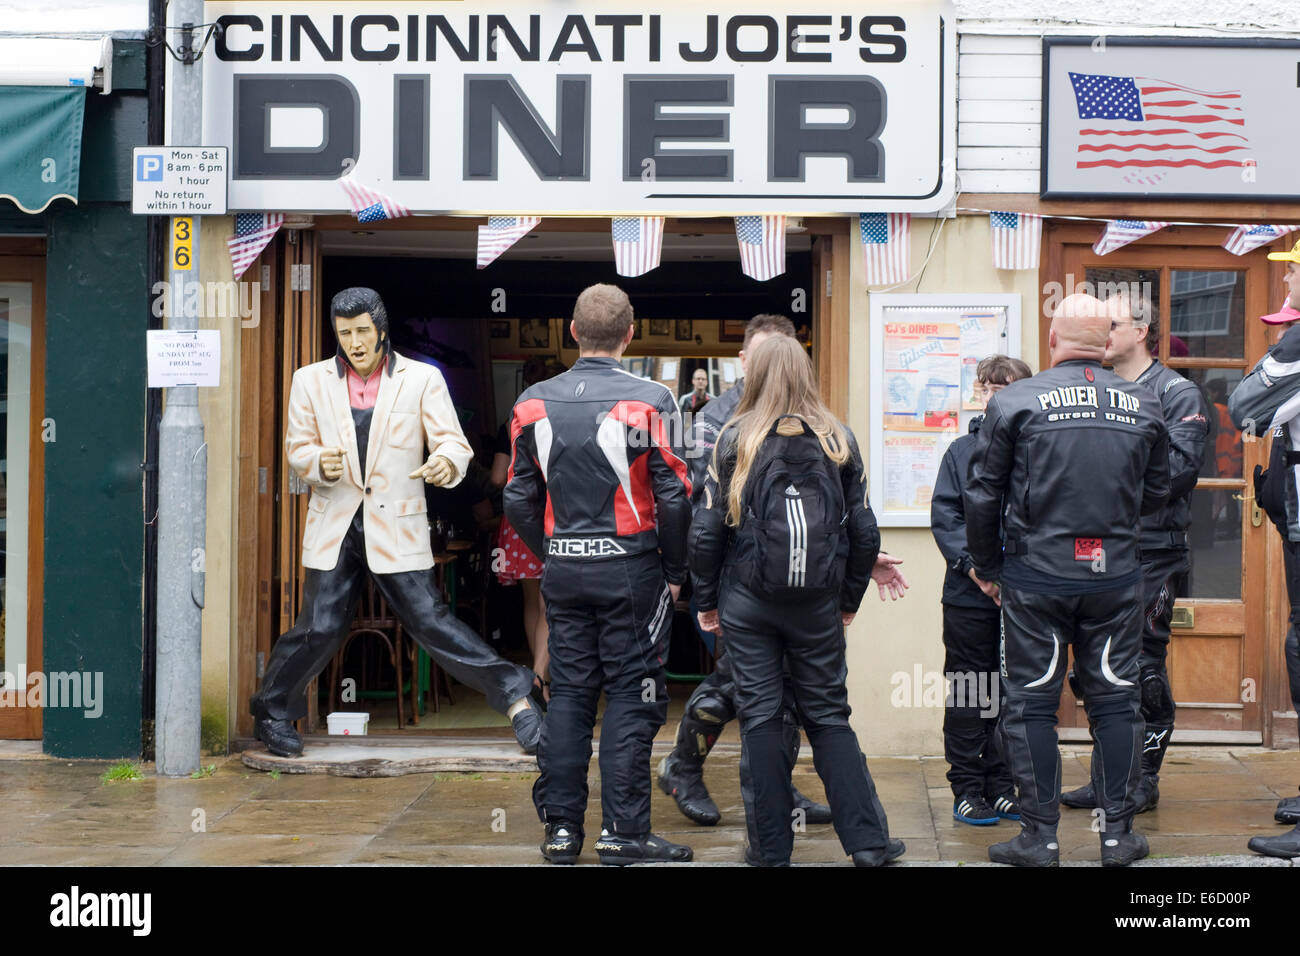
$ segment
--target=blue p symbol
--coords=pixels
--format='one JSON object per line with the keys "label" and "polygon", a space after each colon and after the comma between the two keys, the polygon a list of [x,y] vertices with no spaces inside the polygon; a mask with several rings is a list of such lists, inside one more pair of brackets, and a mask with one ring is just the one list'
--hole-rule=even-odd
{"label": "blue p symbol", "polygon": [[137,168],[136,177],[138,181],[159,181],[163,180],[162,156],[157,154],[143,154],[137,157]]}

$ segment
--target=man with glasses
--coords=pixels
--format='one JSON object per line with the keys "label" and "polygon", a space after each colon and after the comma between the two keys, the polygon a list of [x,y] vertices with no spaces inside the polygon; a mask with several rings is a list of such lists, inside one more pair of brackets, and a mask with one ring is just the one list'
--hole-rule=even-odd
{"label": "man with glasses", "polygon": [[[1158,361],[1159,327],[1150,301],[1143,297],[1120,293],[1105,301],[1111,315],[1111,332],[1104,360],[1120,377],[1148,388],[1157,396],[1168,431],[1170,494],[1165,507],[1141,518],[1139,546],[1142,570],[1144,618],[1140,666],[1141,714],[1145,724],[1141,771],[1136,790],[1137,814],[1156,808],[1159,799],[1158,774],[1174,728],[1175,707],[1166,667],[1170,628],[1178,578],[1191,570],[1187,535],[1191,513],[1190,500],[1206,454],[1210,412],[1199,386]],[[1062,805],[1090,810],[1098,805],[1092,783],[1061,795]],[[1070,684],[1079,698],[1083,696],[1073,671]]]}

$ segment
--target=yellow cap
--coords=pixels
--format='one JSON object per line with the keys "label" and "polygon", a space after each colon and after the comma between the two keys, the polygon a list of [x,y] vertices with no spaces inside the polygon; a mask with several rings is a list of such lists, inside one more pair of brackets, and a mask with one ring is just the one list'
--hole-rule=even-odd
{"label": "yellow cap", "polygon": [[1290,261],[1300,264],[1300,241],[1297,242],[1290,251],[1278,253],[1269,253],[1267,257],[1269,260],[1280,261]]}

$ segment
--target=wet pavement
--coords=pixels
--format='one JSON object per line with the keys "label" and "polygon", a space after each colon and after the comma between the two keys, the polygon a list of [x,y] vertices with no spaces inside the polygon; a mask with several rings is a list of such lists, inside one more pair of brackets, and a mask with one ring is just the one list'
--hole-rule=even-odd
{"label": "wet pavement", "polygon": [[[31,757],[20,759],[0,755],[0,864],[126,865],[441,864],[538,864],[541,830],[530,800],[535,773],[495,769],[472,773],[429,772],[370,779],[317,774],[268,773],[244,766],[238,755],[203,759],[216,770],[200,779],[162,779],[143,764],[144,779],[103,783],[101,776],[111,763]],[[1300,778],[1300,753],[1249,749],[1173,749],[1161,776],[1159,809],[1138,818],[1137,828],[1148,835],[1153,856],[1142,864],[1290,865],[1248,853],[1248,838],[1286,832],[1271,818],[1278,798],[1295,794]],[[1015,835],[1014,822],[979,828],[955,823],[942,758],[880,757],[869,762],[889,818],[891,833],[908,844],[901,864],[985,864],[987,845]],[[699,863],[741,864],[745,826],[738,784],[739,744],[724,741],[709,759],[705,778],[724,816],[717,828],[694,827],[656,787],[653,802],[654,827],[664,837],[692,845]],[[1059,832],[1063,863],[1098,865],[1098,843],[1089,812],[1065,810]],[[830,827],[819,826],[796,836],[795,864],[849,864]],[[1087,781],[1088,754],[1083,747],[1064,747],[1063,786],[1070,789]],[[821,800],[825,793],[805,749],[794,782],[805,793]],[[599,780],[593,759],[587,843],[599,828]],[[660,737],[654,760],[667,751],[668,740]],[[589,848],[581,862],[597,863]],[[503,754],[519,755],[502,741]]]}

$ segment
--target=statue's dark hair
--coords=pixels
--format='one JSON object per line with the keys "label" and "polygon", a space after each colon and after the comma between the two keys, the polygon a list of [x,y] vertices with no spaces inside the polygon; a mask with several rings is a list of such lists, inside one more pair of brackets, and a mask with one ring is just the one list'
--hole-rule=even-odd
{"label": "statue's dark hair", "polygon": [[[386,309],[379,294],[375,290],[364,287],[349,287],[337,293],[331,300],[330,309],[331,324],[335,328],[337,341],[337,327],[334,321],[339,317],[352,318],[364,313],[368,313],[380,337],[381,362],[386,361],[391,352],[391,343]],[[336,353],[339,358],[348,361],[342,350],[336,343]]]}

